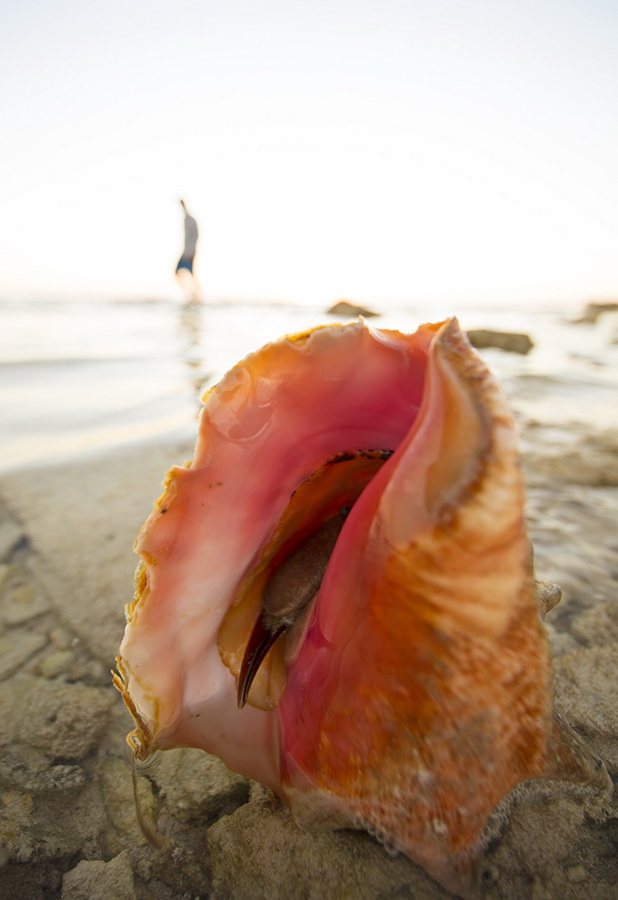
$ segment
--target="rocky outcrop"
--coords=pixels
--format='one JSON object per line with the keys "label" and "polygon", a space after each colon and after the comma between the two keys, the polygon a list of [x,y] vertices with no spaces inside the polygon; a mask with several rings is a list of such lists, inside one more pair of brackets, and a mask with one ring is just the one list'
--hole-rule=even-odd
{"label": "rocky outcrop", "polygon": [[587,304],[582,314],[578,319],[574,320],[574,324],[594,324],[602,314],[612,312],[618,312],[618,301],[608,301],[604,302],[594,301]]}
{"label": "rocky outcrop", "polygon": [[479,349],[496,348],[505,351],[526,355],[534,346],[533,342],[529,336],[524,333],[497,331],[486,329],[467,330],[467,335],[470,342],[475,348]]}
{"label": "rocky outcrop", "polygon": [[337,301],[334,305],[327,310],[327,313],[334,316],[349,318],[355,318],[359,316],[366,318],[376,317],[380,314],[365,307],[354,303],[348,300],[342,299]]}

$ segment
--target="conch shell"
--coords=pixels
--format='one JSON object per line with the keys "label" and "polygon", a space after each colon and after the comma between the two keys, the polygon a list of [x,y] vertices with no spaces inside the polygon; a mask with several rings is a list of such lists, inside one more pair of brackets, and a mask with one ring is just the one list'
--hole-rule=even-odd
{"label": "conch shell", "polygon": [[415,860],[447,888],[461,890],[493,809],[516,783],[545,773],[552,722],[548,647],[536,609],[530,549],[523,516],[524,496],[513,420],[499,387],[454,320],[422,326],[412,335],[368,327],[363,321],[320,328],[273,342],[240,363],[206,396],[193,462],[169,472],[164,491],[136,541],[141,561],[115,678],[137,726],[128,739],[139,759],[159,748],[194,746],[220,756],[230,768],[258,780],[282,796],[300,825],[364,828]]}

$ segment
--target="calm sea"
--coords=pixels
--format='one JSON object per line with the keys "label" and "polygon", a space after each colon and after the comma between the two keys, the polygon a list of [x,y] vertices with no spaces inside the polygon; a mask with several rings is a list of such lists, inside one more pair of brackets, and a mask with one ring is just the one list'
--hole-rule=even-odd
{"label": "calm sea", "polygon": [[[0,469],[52,462],[96,449],[150,437],[194,437],[200,394],[243,356],[275,337],[334,320],[320,307],[259,303],[209,303],[197,308],[166,300],[0,298]],[[618,426],[618,319],[609,313],[592,326],[571,324],[581,308],[552,306],[424,308],[420,306],[388,308],[375,303],[374,308],[383,314],[371,324],[413,332],[419,323],[457,314],[464,329],[481,327],[528,332],[536,346],[526,357],[494,350],[482,353],[504,386],[519,416],[559,424],[583,422],[602,428]]]}

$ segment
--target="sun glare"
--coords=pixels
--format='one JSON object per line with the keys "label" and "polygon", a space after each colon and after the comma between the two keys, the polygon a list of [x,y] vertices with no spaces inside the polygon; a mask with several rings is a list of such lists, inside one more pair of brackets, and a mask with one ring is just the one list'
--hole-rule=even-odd
{"label": "sun glare", "polygon": [[[302,299],[344,295],[409,299],[433,294],[538,293],[551,282],[566,291],[608,289],[618,283],[616,206],[618,202],[618,127],[612,114],[618,74],[607,33],[616,15],[605,9],[561,19],[559,35],[549,10],[500,17],[493,5],[464,18],[453,3],[442,19],[429,4],[406,10],[390,2],[365,5],[350,28],[350,12],[335,4],[329,24],[316,13],[288,10],[262,16],[245,6],[236,17],[195,8],[194,30],[180,43],[179,25],[155,9],[129,49],[128,32],[141,19],[134,10],[120,33],[114,26],[114,14],[98,28],[84,13],[51,23],[48,41],[41,28],[19,56],[16,43],[2,65],[13,66],[11,85],[4,120],[12,123],[0,152],[7,180],[0,226],[0,288],[169,295],[175,290],[173,268],[183,240],[178,198],[185,197],[200,226],[198,273],[208,296]],[[28,31],[17,10],[12,14],[15,34]]]}

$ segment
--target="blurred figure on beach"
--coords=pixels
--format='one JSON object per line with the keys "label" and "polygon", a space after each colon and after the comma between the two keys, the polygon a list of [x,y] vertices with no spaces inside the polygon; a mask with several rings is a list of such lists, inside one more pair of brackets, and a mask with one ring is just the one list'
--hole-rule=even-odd
{"label": "blurred figure on beach", "polygon": [[184,213],[184,249],[176,267],[175,273],[186,295],[188,302],[195,303],[201,302],[201,290],[193,269],[198,237],[198,229],[196,220],[189,213],[185,204],[184,200],[179,200]]}

